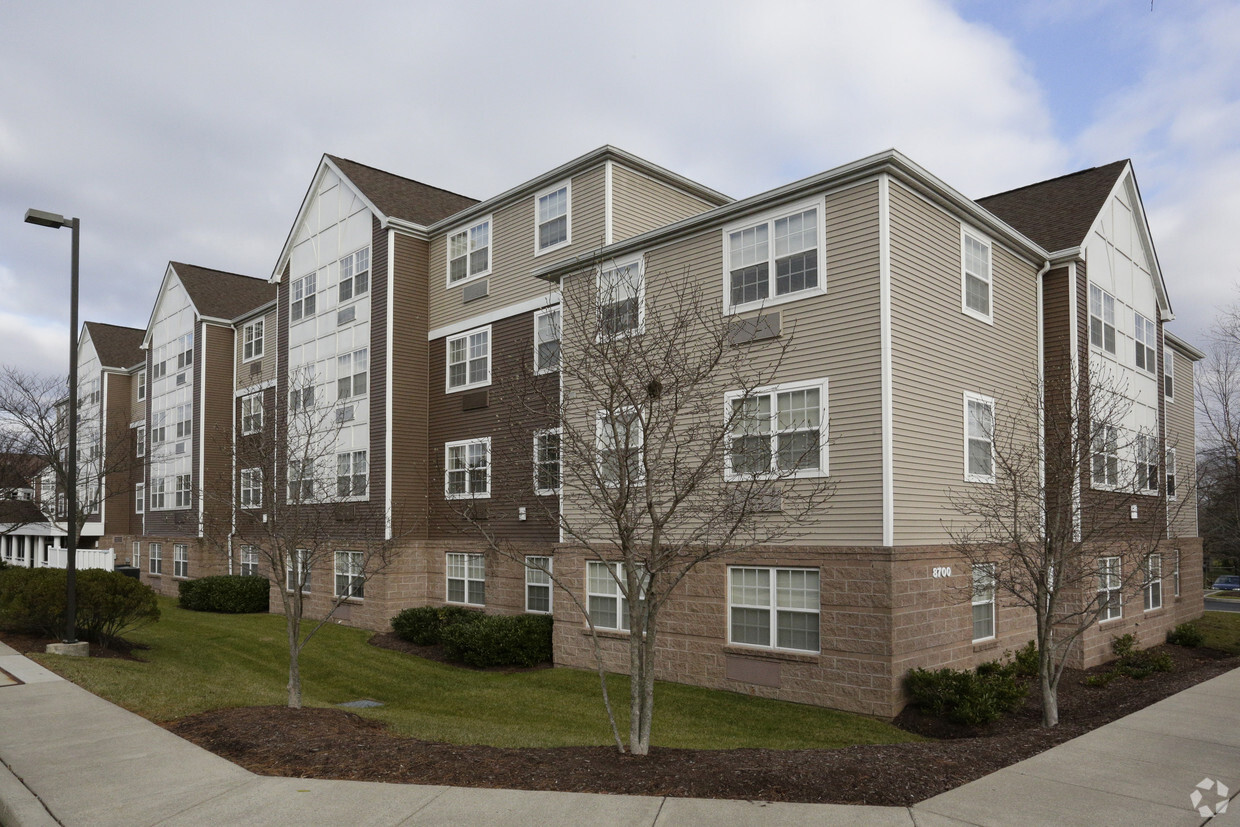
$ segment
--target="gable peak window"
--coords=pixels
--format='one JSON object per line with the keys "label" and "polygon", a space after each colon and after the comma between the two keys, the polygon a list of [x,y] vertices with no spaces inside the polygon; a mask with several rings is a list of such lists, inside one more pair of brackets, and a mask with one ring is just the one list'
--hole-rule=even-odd
{"label": "gable peak window", "polygon": [[991,246],[988,240],[971,230],[962,228],[962,269],[963,309],[966,314],[988,323],[993,323],[992,306],[992,273]]}
{"label": "gable peak window", "polygon": [[725,310],[734,311],[763,303],[774,303],[822,290],[821,266],[822,262],[822,205],[820,201],[812,205],[801,204],[755,221],[751,220],[725,229],[724,249],[725,269],[728,280],[725,291]]}
{"label": "gable peak window", "polygon": [[571,183],[566,182],[536,196],[536,228],[537,232],[536,255],[570,244]]}
{"label": "gable peak window", "polygon": [[316,273],[311,273],[292,282],[290,288],[290,320],[294,322],[314,316],[316,311]]}
{"label": "gable peak window", "polygon": [[490,236],[491,218],[487,218],[471,227],[449,234],[447,239],[448,279],[449,285],[485,275],[490,272]]}

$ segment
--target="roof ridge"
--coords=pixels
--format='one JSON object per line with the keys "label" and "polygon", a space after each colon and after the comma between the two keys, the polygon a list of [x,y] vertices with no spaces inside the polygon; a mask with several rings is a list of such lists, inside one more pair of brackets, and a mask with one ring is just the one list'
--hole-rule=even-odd
{"label": "roof ridge", "polygon": [[201,265],[197,265],[186,262],[169,261],[170,266],[188,268],[241,278],[250,279],[258,281],[267,282],[267,279],[218,269]]}
{"label": "roof ridge", "polygon": [[480,200],[462,194],[458,192],[434,185],[396,173],[351,159],[329,153],[324,153],[326,157],[336,162],[341,161],[411,183],[461,198],[472,200],[476,202]]}
{"label": "roof ridge", "polygon": [[1131,159],[1127,158],[1092,167],[1031,183],[1007,190],[980,197],[974,200],[979,202],[989,199],[1018,192],[1040,186],[1101,170],[1112,166],[1130,163]]}

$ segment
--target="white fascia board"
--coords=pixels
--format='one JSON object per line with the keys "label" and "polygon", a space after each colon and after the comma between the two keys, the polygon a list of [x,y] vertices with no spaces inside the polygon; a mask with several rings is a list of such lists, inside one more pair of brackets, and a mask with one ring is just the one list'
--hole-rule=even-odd
{"label": "white fascia board", "polygon": [[1164,343],[1174,348],[1177,352],[1181,353],[1193,361],[1200,361],[1206,358],[1207,354],[1174,334],[1164,329]]}
{"label": "white fascia board", "polygon": [[393,500],[392,490],[393,472],[393,397],[394,381],[393,377],[394,361],[394,342],[395,334],[394,323],[395,275],[394,270],[395,256],[395,229],[389,228],[387,234],[387,259],[386,326],[385,421],[385,433],[384,540],[392,540],[393,520],[392,510]]}
{"label": "white fascia board", "polygon": [[437,339],[487,325],[512,316],[556,306],[562,301],[559,292],[550,293],[510,305],[451,324],[428,331],[428,341],[433,341]]}

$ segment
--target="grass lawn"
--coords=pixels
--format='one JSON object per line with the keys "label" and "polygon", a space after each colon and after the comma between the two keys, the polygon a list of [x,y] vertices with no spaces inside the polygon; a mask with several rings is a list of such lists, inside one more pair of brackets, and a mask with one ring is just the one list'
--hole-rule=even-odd
{"label": "grass lawn", "polygon": [[[386,723],[395,732],[428,740],[512,747],[611,744],[596,673],[582,670],[552,669],[506,674],[467,670],[367,645],[370,632],[331,624],[320,631],[302,653],[303,701],[306,706],[327,706],[364,698],[383,702],[383,708],[355,711]],[[282,705],[286,702],[287,650],[283,617],[276,615],[222,615],[181,610],[172,599],[160,597],[162,620],[129,636],[150,649],[134,653],[148,661],[34,655],[41,664],[105,698],[154,721],[165,721],[220,707]],[[657,683],[653,743],[659,746],[694,748],[829,748],[868,743],[892,743],[919,739],[895,727],[864,717],[814,707],[662,682]],[[608,683],[623,734],[627,737],[628,678],[615,675]]]}
{"label": "grass lawn", "polygon": [[1206,611],[1201,619],[1192,623],[1205,634],[1205,639],[1202,645],[1208,647],[1234,654],[1240,654],[1240,612]]}

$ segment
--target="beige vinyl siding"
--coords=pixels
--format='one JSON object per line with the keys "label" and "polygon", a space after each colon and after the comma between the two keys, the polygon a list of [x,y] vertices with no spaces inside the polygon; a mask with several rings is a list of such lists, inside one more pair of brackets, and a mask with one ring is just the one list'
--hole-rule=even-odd
{"label": "beige vinyl siding", "polygon": [[1197,521],[1195,473],[1195,416],[1194,397],[1195,393],[1194,364],[1192,358],[1177,350],[1174,357],[1173,401],[1166,401],[1166,445],[1176,449],[1177,499],[1169,505],[1170,526],[1169,535],[1173,537],[1197,537],[1199,529]]}
{"label": "beige vinyl siding", "polygon": [[276,369],[276,313],[274,308],[264,315],[264,354],[260,359],[243,363],[244,347],[244,327],[254,319],[237,324],[235,328],[236,332],[235,363],[236,389],[241,390],[274,380]]}
{"label": "beige vinyl siding", "polygon": [[993,326],[962,312],[961,249],[961,221],[918,197],[897,181],[890,184],[894,525],[894,541],[898,546],[950,542],[950,524],[959,521],[951,505],[950,492],[981,484],[964,482],[964,391],[995,398],[999,424],[1019,410],[1030,435],[1036,433],[1036,409],[1022,410],[1038,376],[1036,265],[1018,258],[991,240]]}
{"label": "beige vinyl siding", "polygon": [[[828,380],[829,470],[836,487],[817,517],[786,541],[791,544],[874,545],[882,542],[880,323],[878,201],[877,182],[870,181],[825,197],[825,293],[778,306],[784,336],[794,340],[773,382],[787,382],[824,378]],[[647,314],[656,312],[652,300],[666,280],[686,273],[701,286],[705,295],[722,310],[722,232],[720,227],[646,252]],[[758,343],[734,348],[736,359],[770,359],[777,345]],[[563,507],[571,519],[580,517],[582,504],[566,489]],[[566,360],[571,358],[573,332],[565,329]],[[722,417],[724,389],[719,390],[719,410]]]}
{"label": "beige vinyl siding", "polygon": [[619,241],[703,212],[714,207],[715,205],[616,163],[612,167],[612,206],[613,241]]}
{"label": "beige vinyl siding", "polygon": [[434,237],[430,243],[429,288],[429,326],[431,330],[543,296],[551,289],[545,281],[532,277],[531,272],[554,261],[585,254],[602,246],[604,241],[605,207],[604,169],[601,165],[571,178],[571,244],[542,256],[535,257],[535,193],[492,213],[491,240],[491,270],[488,278],[488,296],[466,303],[463,299],[463,286],[481,281],[477,279],[447,287],[446,245],[448,236],[477,222],[466,222]]}

